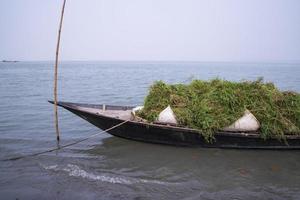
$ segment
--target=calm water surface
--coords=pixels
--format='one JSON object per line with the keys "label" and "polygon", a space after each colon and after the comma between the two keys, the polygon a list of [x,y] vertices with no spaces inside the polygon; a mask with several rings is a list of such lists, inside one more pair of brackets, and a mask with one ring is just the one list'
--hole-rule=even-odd
{"label": "calm water surface", "polygon": [[[141,143],[113,137],[107,134],[101,134],[100,136],[60,151],[39,156],[15,161],[0,161],[0,199],[7,199],[300,199],[300,151],[223,150],[219,149],[185,148]],[[300,92],[300,64],[217,63],[143,62],[64,62],[60,65],[59,76],[59,99],[65,101],[127,105],[141,105],[151,83],[156,80],[162,80],[172,83],[186,83],[194,78],[207,79],[218,77],[233,80],[253,79],[262,76],[268,81],[274,81],[281,90],[294,90]],[[20,62],[18,63],[0,63],[0,159],[23,155],[56,147],[53,119],[53,106],[47,103],[47,99],[52,99],[53,73],[53,62]],[[98,132],[98,129],[67,111],[59,109],[59,118],[62,144],[77,140]]]}

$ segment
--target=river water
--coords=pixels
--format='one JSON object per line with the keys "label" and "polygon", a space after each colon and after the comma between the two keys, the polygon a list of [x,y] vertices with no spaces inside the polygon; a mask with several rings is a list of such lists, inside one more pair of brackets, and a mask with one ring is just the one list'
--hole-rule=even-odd
{"label": "river water", "polygon": [[[300,199],[300,151],[231,150],[175,147],[162,145],[149,144],[121,139],[104,133],[99,136],[63,150],[34,157],[13,161],[0,161],[0,199]],[[210,63],[188,62],[62,62],[59,67],[59,100],[77,102],[122,105],[141,105],[150,85],[156,80],[162,80],[171,83],[188,83],[192,78],[207,79],[216,77],[235,80],[255,79],[262,76],[267,81],[273,81],[281,90],[294,90],[300,92],[300,64],[270,63]],[[53,108],[46,100],[52,99],[53,85],[53,62],[20,62],[18,63],[0,63],[0,160],[4,159],[24,155],[56,147]],[[100,131],[96,127],[63,109],[59,109],[59,123],[62,145],[88,136]]]}

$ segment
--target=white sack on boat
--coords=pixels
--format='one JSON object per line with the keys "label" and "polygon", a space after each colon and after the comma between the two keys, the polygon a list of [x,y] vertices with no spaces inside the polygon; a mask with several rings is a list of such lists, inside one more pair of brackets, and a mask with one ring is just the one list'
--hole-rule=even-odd
{"label": "white sack on boat", "polygon": [[158,117],[158,121],[164,123],[168,123],[177,124],[177,121],[174,113],[170,106],[169,106],[163,110],[159,115]]}
{"label": "white sack on boat", "polygon": [[134,108],[133,108],[131,112],[133,116],[136,116],[136,112],[141,110],[145,107],[143,106],[138,106]]}
{"label": "white sack on boat", "polygon": [[238,131],[256,131],[260,128],[260,124],[259,122],[253,114],[248,110],[247,110],[243,113],[245,114],[231,125],[225,128],[224,130],[226,130],[231,131],[229,130]]}

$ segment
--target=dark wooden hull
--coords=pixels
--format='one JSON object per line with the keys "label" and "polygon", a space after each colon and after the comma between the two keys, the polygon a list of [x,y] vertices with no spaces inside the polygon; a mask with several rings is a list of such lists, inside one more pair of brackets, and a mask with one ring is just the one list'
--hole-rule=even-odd
{"label": "dark wooden hull", "polygon": [[[295,135],[287,136],[286,142],[280,141],[276,138],[272,138],[265,140],[260,137],[259,134],[227,132],[218,132],[214,134],[215,140],[211,143],[207,143],[201,134],[197,130],[186,128],[177,127],[165,125],[152,124],[148,123],[132,121],[128,121],[128,122],[108,132],[110,134],[119,137],[144,142],[183,146],[194,146],[220,148],[256,149],[300,149],[300,136]],[[122,122],[124,120],[80,110],[78,107],[101,107],[101,105],[81,104],[59,102],[58,105],[68,110],[91,123],[92,124],[103,130],[107,129]],[[118,107],[121,108],[131,108],[129,107]]]}

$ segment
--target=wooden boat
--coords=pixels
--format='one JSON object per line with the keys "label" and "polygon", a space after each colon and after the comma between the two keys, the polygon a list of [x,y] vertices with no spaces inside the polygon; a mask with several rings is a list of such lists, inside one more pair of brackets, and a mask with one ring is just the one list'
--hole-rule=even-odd
{"label": "wooden boat", "polygon": [[[135,107],[131,106],[121,106],[103,105],[87,104],[64,102],[58,102],[58,106],[62,107],[68,110],[91,123],[92,124],[103,130],[107,129],[120,123],[129,120],[125,124],[107,132],[111,135],[132,140],[145,142],[182,146],[198,146],[203,147],[226,148],[251,149],[300,149],[300,135],[288,135],[285,142],[274,138],[270,138],[266,140],[261,138],[258,132],[239,132],[219,131],[214,134],[215,140],[211,143],[207,143],[199,131],[194,129],[169,125],[158,124],[132,120],[131,110]],[[53,103],[53,100],[48,102]]]}

